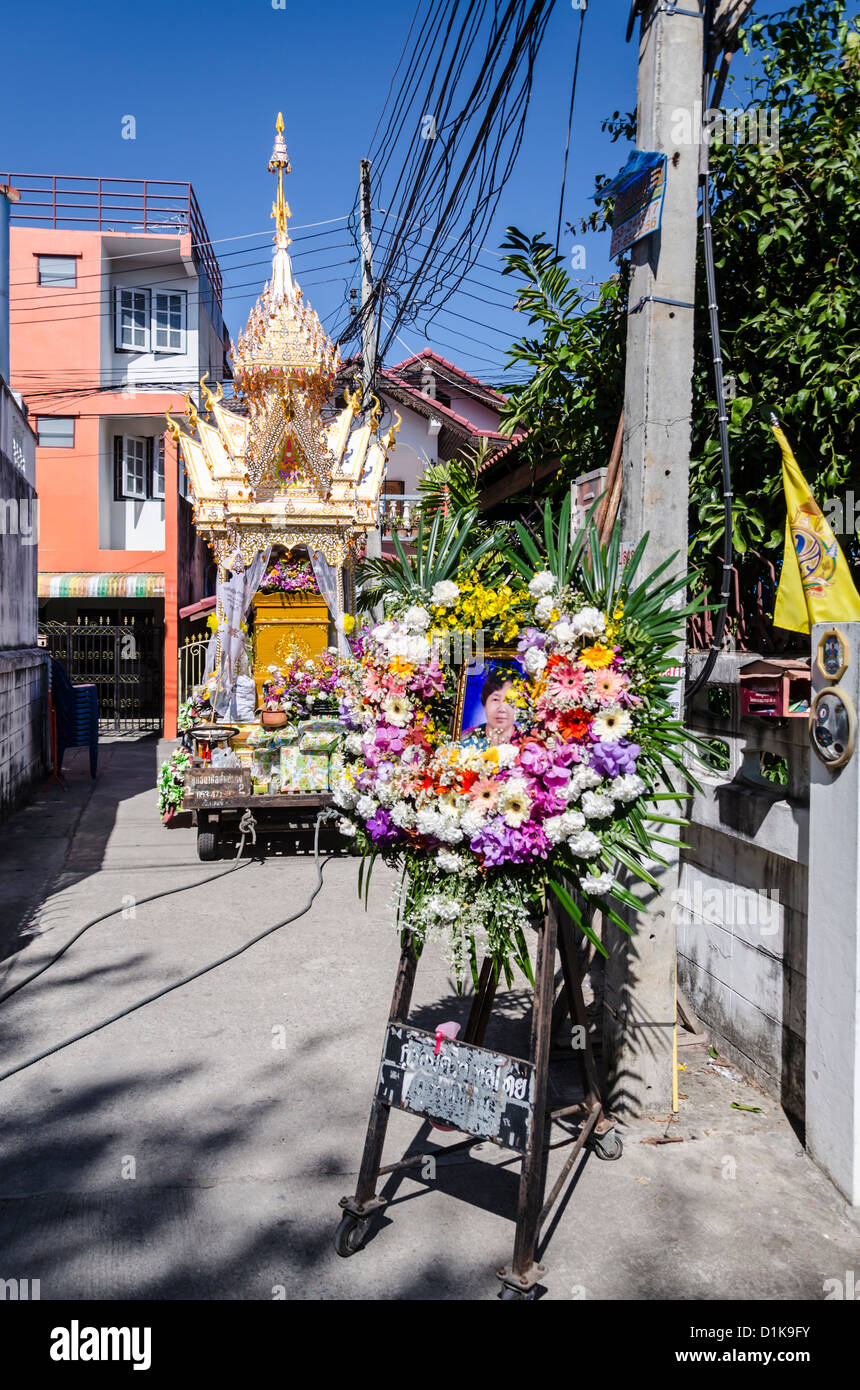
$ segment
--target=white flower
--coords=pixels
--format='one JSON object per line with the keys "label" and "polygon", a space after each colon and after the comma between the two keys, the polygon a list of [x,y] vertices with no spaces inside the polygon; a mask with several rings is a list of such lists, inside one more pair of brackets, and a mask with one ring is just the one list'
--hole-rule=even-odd
{"label": "white flower", "polygon": [[519,779],[511,779],[504,786],[499,799],[500,808],[502,809],[505,821],[508,825],[515,828],[519,826],[529,817],[532,801],[525,782]]}
{"label": "white flower", "polygon": [[360,733],[353,731],[346,735],[345,744],[346,751],[355,756],[361,756],[364,751],[363,739]]}
{"label": "white flower", "polygon": [[436,863],[439,869],[447,873],[455,873],[462,867],[463,863],[462,857],[458,854],[449,850],[440,850],[436,857]]}
{"label": "white flower", "polygon": [[376,625],[372,630],[372,635],[375,640],[381,643],[385,643],[395,631],[395,625],[389,620]]}
{"label": "white flower", "polygon": [[377,784],[377,794],[379,801],[382,805],[387,807],[392,805],[397,798],[397,793],[389,781],[379,781]]}
{"label": "white flower", "polygon": [[580,885],[584,893],[598,896],[606,893],[612,888],[614,880],[611,874],[605,873],[588,874],[580,878]]}
{"label": "white flower", "polygon": [[552,629],[553,635],[560,646],[566,646],[572,644],[576,635],[574,630],[568,622],[560,621],[555,624]]}
{"label": "white flower", "polygon": [[344,809],[351,809],[356,806],[357,794],[351,781],[347,778],[342,776],[338,779],[333,790],[333,798],[338,806]]}
{"label": "white flower", "polygon": [[596,771],[587,765],[579,765],[574,771],[568,784],[567,797],[569,801],[574,800],[585,790],[600,785],[602,779]]}
{"label": "white flower", "polygon": [[561,819],[564,835],[569,836],[584,830],[586,826],[586,818],[580,811],[568,810],[562,814]]}
{"label": "white flower", "polygon": [[407,609],[403,617],[406,627],[413,631],[422,632],[426,631],[430,624],[430,615],[424,607],[420,605],[413,605]]}
{"label": "white flower", "polygon": [[453,844],[460,843],[464,837],[462,831],[457,823],[453,820],[449,819],[444,816],[440,816],[438,828],[436,832],[437,838],[446,843]]}
{"label": "white flower", "polygon": [[399,727],[404,727],[409,721],[412,710],[411,702],[403,696],[392,696],[383,703],[383,713],[390,724]]}
{"label": "white flower", "polygon": [[598,609],[591,607],[585,607],[577,612],[570,620],[576,636],[588,636],[595,637],[605,632],[606,624],[605,615]]}
{"label": "white flower", "polygon": [[442,818],[438,812],[428,807],[418,811],[416,817],[416,828],[419,834],[426,836],[433,836],[439,838],[439,832],[442,827]]}
{"label": "white flower", "polygon": [[631,715],[617,706],[605,709],[595,717],[592,727],[592,734],[594,738],[602,742],[614,742],[620,740],[631,730]]}
{"label": "white flower", "polygon": [[536,599],[540,599],[554,591],[556,584],[555,576],[550,571],[543,571],[538,573],[533,577],[528,586],[529,592],[532,597]]}
{"label": "white flower", "polygon": [[311,659],[307,659],[305,662],[305,668],[312,671],[315,667],[315,662]]}
{"label": "white flower", "polygon": [[305,702],[308,707],[312,706],[314,702],[316,697],[313,693],[309,693],[306,697]]}
{"label": "white flower", "polygon": [[428,914],[446,921],[453,922],[459,918],[461,911],[461,904],[454,899],[444,898],[440,895],[436,895],[427,901],[426,908]]}
{"label": "white flower", "polygon": [[460,817],[460,810],[457,793],[450,791],[441,796],[439,800],[439,814],[446,819],[452,821],[459,821]]}
{"label": "white flower", "polygon": [[461,828],[465,834],[470,836],[476,833],[481,828],[484,819],[484,815],[478,805],[473,805],[462,814],[460,821]]}
{"label": "white flower", "polygon": [[516,745],[507,743],[497,745],[496,749],[498,757],[497,761],[497,765],[500,769],[512,767],[516,763],[518,752]]}
{"label": "white flower", "polygon": [[631,802],[646,791],[646,783],[636,774],[617,775],[611,782],[609,790],[615,799],[623,803]]}
{"label": "white flower", "polygon": [[537,677],[541,675],[546,667],[548,658],[543,650],[538,647],[531,647],[526,652],[524,658],[524,665],[528,674],[533,677]]}
{"label": "white flower", "polygon": [[432,587],[431,598],[434,605],[447,608],[455,604],[459,596],[460,590],[458,585],[452,581],[440,581]]}
{"label": "white flower", "polygon": [[588,859],[592,858],[600,851],[601,843],[599,837],[589,830],[584,830],[577,834],[572,836],[568,840],[568,844],[572,852],[576,857]]}
{"label": "white flower", "polygon": [[356,836],[357,830],[352,822],[345,818],[341,818],[338,823],[338,828],[341,834],[350,838]]}
{"label": "white flower", "polygon": [[393,823],[401,828],[412,828],[415,818],[413,810],[409,804],[403,800],[398,800],[392,805],[390,813]]}
{"label": "white flower", "polygon": [[604,819],[612,814],[615,806],[612,797],[602,790],[596,791],[588,790],[583,793],[581,803],[582,812],[587,819]]}
{"label": "white flower", "polygon": [[539,623],[544,625],[549,621],[554,610],[554,604],[552,598],[548,597],[543,597],[538,600],[535,606],[534,612],[535,620]]}
{"label": "white flower", "polygon": [[356,802],[356,809],[359,816],[366,820],[372,818],[378,809],[378,801],[366,795],[361,795]]}
{"label": "white flower", "polygon": [[546,835],[552,844],[558,844],[565,836],[562,816],[559,815],[548,818],[544,823],[543,828]]}

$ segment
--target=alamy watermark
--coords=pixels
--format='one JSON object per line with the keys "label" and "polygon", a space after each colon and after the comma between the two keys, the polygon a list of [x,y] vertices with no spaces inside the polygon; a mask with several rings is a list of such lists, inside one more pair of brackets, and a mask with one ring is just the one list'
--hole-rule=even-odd
{"label": "alamy watermark", "polygon": [[18,536],[22,544],[28,546],[37,545],[39,537],[39,500],[35,498],[0,498],[0,537],[11,536]]}
{"label": "alamy watermark", "polygon": [[703,111],[701,101],[696,101],[691,108],[674,108],[671,114],[670,142],[677,147],[703,144],[720,143],[734,145],[751,144],[779,148],[780,107],[756,108],[751,110],[710,108]]}
{"label": "alamy watermark", "polygon": [[704,886],[701,880],[696,879],[691,888],[673,890],[671,920],[676,926],[701,921],[732,927],[742,926],[755,929],[764,937],[777,935],[780,926],[778,889],[753,891],[727,887]]}

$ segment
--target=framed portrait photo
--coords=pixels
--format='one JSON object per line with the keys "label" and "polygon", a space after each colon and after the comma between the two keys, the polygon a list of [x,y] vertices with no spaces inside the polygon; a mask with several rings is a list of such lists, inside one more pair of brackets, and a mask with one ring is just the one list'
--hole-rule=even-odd
{"label": "framed portrait photo", "polygon": [[526,692],[530,683],[520,655],[514,648],[498,648],[485,651],[481,664],[464,665],[460,673],[452,736],[458,742],[483,748],[506,743],[516,743],[528,727]]}

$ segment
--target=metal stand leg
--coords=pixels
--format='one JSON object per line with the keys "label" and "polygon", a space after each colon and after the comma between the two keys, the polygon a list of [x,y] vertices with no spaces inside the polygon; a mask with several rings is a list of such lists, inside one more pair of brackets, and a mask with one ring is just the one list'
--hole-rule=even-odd
{"label": "metal stand leg", "polygon": [[544,1268],[533,1263],[539,1229],[546,1158],[547,1119],[546,1106],[558,923],[557,909],[554,902],[549,902],[543,924],[539,930],[536,966],[536,984],[532,1010],[530,1055],[534,1065],[534,1105],[531,1137],[523,1160],[519,1186],[515,1244],[511,1267],[498,1272],[505,1286],[503,1297],[512,1298],[521,1297],[532,1290]]}
{"label": "metal stand leg", "polygon": [[[339,1204],[345,1213],[335,1237],[335,1246],[338,1253],[345,1256],[352,1254],[360,1247],[366,1233],[368,1217],[385,1205],[384,1201],[376,1197],[376,1185],[380,1171],[382,1155],[391,1107],[374,1097],[371,1110],[355,1196],[341,1199]],[[406,932],[390,1009],[389,1022],[405,1021],[409,1010],[417,966],[417,957],[411,932]]]}

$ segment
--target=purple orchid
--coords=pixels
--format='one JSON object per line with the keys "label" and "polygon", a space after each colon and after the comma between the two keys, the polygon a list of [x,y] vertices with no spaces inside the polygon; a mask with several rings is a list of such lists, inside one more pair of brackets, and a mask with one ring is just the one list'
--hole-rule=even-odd
{"label": "purple orchid", "polygon": [[614,742],[599,742],[590,749],[590,766],[604,777],[613,777],[635,773],[636,769],[636,760],[641,752],[641,747],[624,739]]}
{"label": "purple orchid", "polygon": [[547,639],[547,634],[532,626],[525,628],[520,636],[517,646],[518,652],[525,652],[532,648],[539,648],[543,649],[546,645]]}
{"label": "purple orchid", "polygon": [[372,818],[366,822],[366,828],[375,844],[391,843],[397,840],[399,836],[399,830],[394,824],[387,809],[380,807]]}

